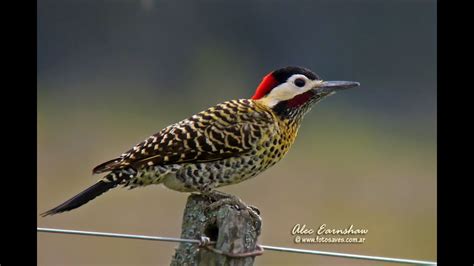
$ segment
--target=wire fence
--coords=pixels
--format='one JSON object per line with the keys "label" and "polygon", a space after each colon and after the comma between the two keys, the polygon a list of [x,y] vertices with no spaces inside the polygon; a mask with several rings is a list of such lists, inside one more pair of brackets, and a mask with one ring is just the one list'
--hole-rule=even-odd
{"label": "wire fence", "polygon": [[[351,259],[355,259],[396,263],[401,263],[415,265],[437,265],[437,263],[435,262],[407,259],[394,258],[375,256],[359,255],[355,254],[331,252],[323,251],[300,249],[293,248],[272,246],[264,245],[260,245],[264,250],[282,252],[286,252],[302,254],[316,255],[338,257]],[[187,239],[167,237],[124,234],[100,232],[84,231],[47,228],[37,228],[37,232],[49,233],[68,234],[88,236],[108,237],[115,238],[136,239],[140,240],[161,241],[168,242],[189,243],[200,244],[202,241],[195,239]],[[214,244],[214,242],[210,242],[210,244]]]}

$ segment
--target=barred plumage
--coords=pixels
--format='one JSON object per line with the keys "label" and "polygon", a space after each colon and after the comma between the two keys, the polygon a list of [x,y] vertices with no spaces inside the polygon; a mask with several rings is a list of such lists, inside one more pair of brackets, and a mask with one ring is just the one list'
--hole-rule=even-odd
{"label": "barred plumage", "polygon": [[135,173],[124,178],[123,185],[130,188],[151,184],[163,183],[170,188],[181,191],[207,191],[213,188],[228,184],[238,183],[261,172],[281,159],[288,150],[296,135],[296,128],[291,130],[289,120],[283,120],[274,114],[271,109],[253,100],[242,99],[225,102],[165,128],[134,147],[117,159],[95,168],[93,173],[100,173],[106,171],[119,171],[133,169]]}
{"label": "barred plumage", "polygon": [[132,148],[117,158],[99,165],[92,170],[94,174],[110,172],[96,184],[68,201],[43,214],[48,215],[73,209],[78,207],[108,190],[119,185],[131,188],[153,184],[162,184],[171,189],[184,192],[198,191],[206,194],[218,187],[241,182],[258,174],[277,163],[288,151],[295,139],[303,116],[310,110],[314,103],[331,94],[336,90],[357,86],[357,83],[331,83],[321,81],[317,75],[306,69],[295,67],[289,67],[272,72],[264,78],[252,99],[231,100],[217,105],[163,129]]}

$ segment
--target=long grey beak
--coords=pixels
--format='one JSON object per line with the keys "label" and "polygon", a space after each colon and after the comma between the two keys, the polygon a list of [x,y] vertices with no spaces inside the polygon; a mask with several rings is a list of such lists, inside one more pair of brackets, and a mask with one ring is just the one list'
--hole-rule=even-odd
{"label": "long grey beak", "polygon": [[335,91],[343,90],[351,88],[360,86],[360,82],[346,81],[323,81],[321,84],[314,88],[317,92],[326,93],[334,92]]}

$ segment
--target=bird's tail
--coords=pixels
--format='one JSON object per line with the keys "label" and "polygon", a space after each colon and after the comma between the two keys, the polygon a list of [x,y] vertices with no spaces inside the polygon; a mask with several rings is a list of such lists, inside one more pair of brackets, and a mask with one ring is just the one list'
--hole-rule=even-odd
{"label": "bird's tail", "polygon": [[50,215],[56,214],[75,209],[85,204],[98,196],[115,187],[121,183],[122,179],[117,177],[115,173],[111,173],[104,178],[80,193],[68,200],[56,207],[41,214],[44,217]]}

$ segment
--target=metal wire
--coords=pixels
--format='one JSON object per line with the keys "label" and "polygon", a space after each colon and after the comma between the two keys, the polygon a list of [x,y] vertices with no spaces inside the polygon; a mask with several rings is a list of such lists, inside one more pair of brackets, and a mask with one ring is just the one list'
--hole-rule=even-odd
{"label": "metal wire", "polygon": [[[305,254],[327,256],[340,257],[345,258],[367,260],[388,262],[395,263],[400,263],[420,265],[437,265],[436,262],[406,259],[362,255],[343,253],[332,252],[312,250],[298,249],[292,248],[261,245],[264,250]],[[201,240],[192,239],[188,239],[165,237],[124,234],[99,232],[85,231],[58,229],[48,228],[37,228],[37,232],[68,234],[91,236],[134,239],[145,240],[170,242],[189,243],[200,244]],[[215,244],[212,240],[209,244]]]}
{"label": "metal wire", "polygon": [[95,232],[89,231],[67,230],[62,229],[42,228],[37,228],[37,232],[57,233],[66,234],[83,235],[90,236],[99,236],[104,237],[121,238],[136,239],[158,241],[172,242],[193,243],[198,244],[201,242],[198,240],[190,239],[186,239],[166,237],[149,236],[141,235],[121,234],[113,233]]}

